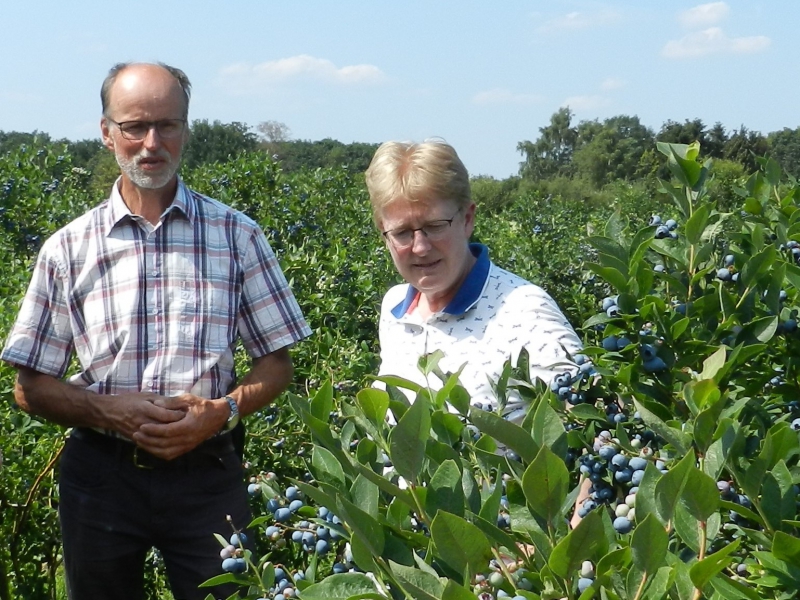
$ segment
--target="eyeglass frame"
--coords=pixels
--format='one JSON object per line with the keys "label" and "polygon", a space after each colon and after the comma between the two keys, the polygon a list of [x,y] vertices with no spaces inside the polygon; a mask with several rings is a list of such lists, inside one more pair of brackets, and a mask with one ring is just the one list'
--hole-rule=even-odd
{"label": "eyeglass frame", "polygon": [[[427,239],[431,239],[430,235],[425,229],[433,225],[447,222],[447,229],[442,229],[442,232],[449,231],[453,222],[462,210],[460,207],[450,219],[437,219],[427,222],[421,227],[417,228],[403,227],[382,231],[381,233],[383,237],[398,249],[404,249],[412,247],[416,238],[416,231],[421,232]],[[412,234],[410,240],[406,243],[397,242],[392,236],[394,232],[399,231],[408,231]],[[434,240],[438,239],[435,236]]]}
{"label": "eyeglass frame", "polygon": [[[162,119],[155,121],[134,120],[118,122],[106,116],[106,120],[116,125],[119,130],[122,137],[127,140],[132,141],[140,141],[144,140],[152,129],[155,129],[159,136],[164,139],[175,139],[184,133],[188,120],[183,118],[179,119]],[[126,133],[124,126],[130,124],[137,124],[146,125],[147,129],[142,137],[129,137],[129,133]],[[160,130],[160,126],[164,123],[180,122],[182,126],[179,132],[174,135],[164,136]]]}

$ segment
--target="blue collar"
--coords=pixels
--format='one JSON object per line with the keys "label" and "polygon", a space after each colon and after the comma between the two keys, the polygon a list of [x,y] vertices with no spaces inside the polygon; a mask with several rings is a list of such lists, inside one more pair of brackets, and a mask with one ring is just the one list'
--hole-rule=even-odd
{"label": "blue collar", "polygon": [[[477,260],[451,302],[441,311],[451,315],[462,315],[475,304],[479,298],[485,285],[490,267],[488,248],[482,244],[473,243],[468,246]],[[392,314],[398,319],[405,315],[419,292],[409,284],[405,299],[391,310]]]}

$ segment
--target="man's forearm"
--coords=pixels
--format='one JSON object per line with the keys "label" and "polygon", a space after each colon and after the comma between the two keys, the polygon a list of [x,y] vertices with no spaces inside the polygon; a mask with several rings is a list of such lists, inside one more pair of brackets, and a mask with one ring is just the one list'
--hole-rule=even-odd
{"label": "man's forearm", "polygon": [[264,356],[256,359],[248,373],[243,377],[240,385],[234,390],[230,394],[237,403],[240,415],[244,416],[258,411],[278,397],[288,386],[291,382],[293,374],[293,367],[288,348],[283,348]]}
{"label": "man's forearm", "polygon": [[161,397],[154,394],[136,393],[117,395],[99,395],[76,386],[71,385],[51,376],[23,367],[19,369],[14,391],[15,400],[20,407],[28,413],[66,427],[94,427],[116,431],[130,438],[143,423],[171,423],[182,419],[185,412],[156,406],[155,402]]}

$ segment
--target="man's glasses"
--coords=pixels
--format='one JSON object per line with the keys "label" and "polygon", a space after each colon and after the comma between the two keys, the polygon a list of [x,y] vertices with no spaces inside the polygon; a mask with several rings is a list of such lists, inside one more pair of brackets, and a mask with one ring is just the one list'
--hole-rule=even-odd
{"label": "man's glasses", "polygon": [[123,138],[133,141],[140,141],[146,138],[151,129],[155,129],[160,138],[167,139],[178,138],[183,132],[187,121],[183,119],[167,119],[156,121],[133,121],[117,122],[109,118],[106,119],[118,127]]}
{"label": "man's glasses", "polygon": [[460,211],[458,211],[452,218],[436,220],[431,221],[418,228],[399,228],[381,232],[385,239],[389,240],[397,249],[405,249],[412,246],[414,242],[416,232],[419,231],[430,241],[438,241],[444,238],[447,234],[453,222]]}

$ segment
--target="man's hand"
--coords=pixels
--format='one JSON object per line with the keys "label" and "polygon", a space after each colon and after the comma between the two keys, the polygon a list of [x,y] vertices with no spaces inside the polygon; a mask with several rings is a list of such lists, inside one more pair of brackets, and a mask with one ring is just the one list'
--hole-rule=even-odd
{"label": "man's hand", "polygon": [[188,394],[173,397],[158,397],[153,404],[153,409],[173,413],[181,414],[182,418],[173,421],[143,422],[130,437],[139,447],[160,458],[171,460],[189,452],[221,430],[227,419],[230,410],[226,400],[211,400]]}

